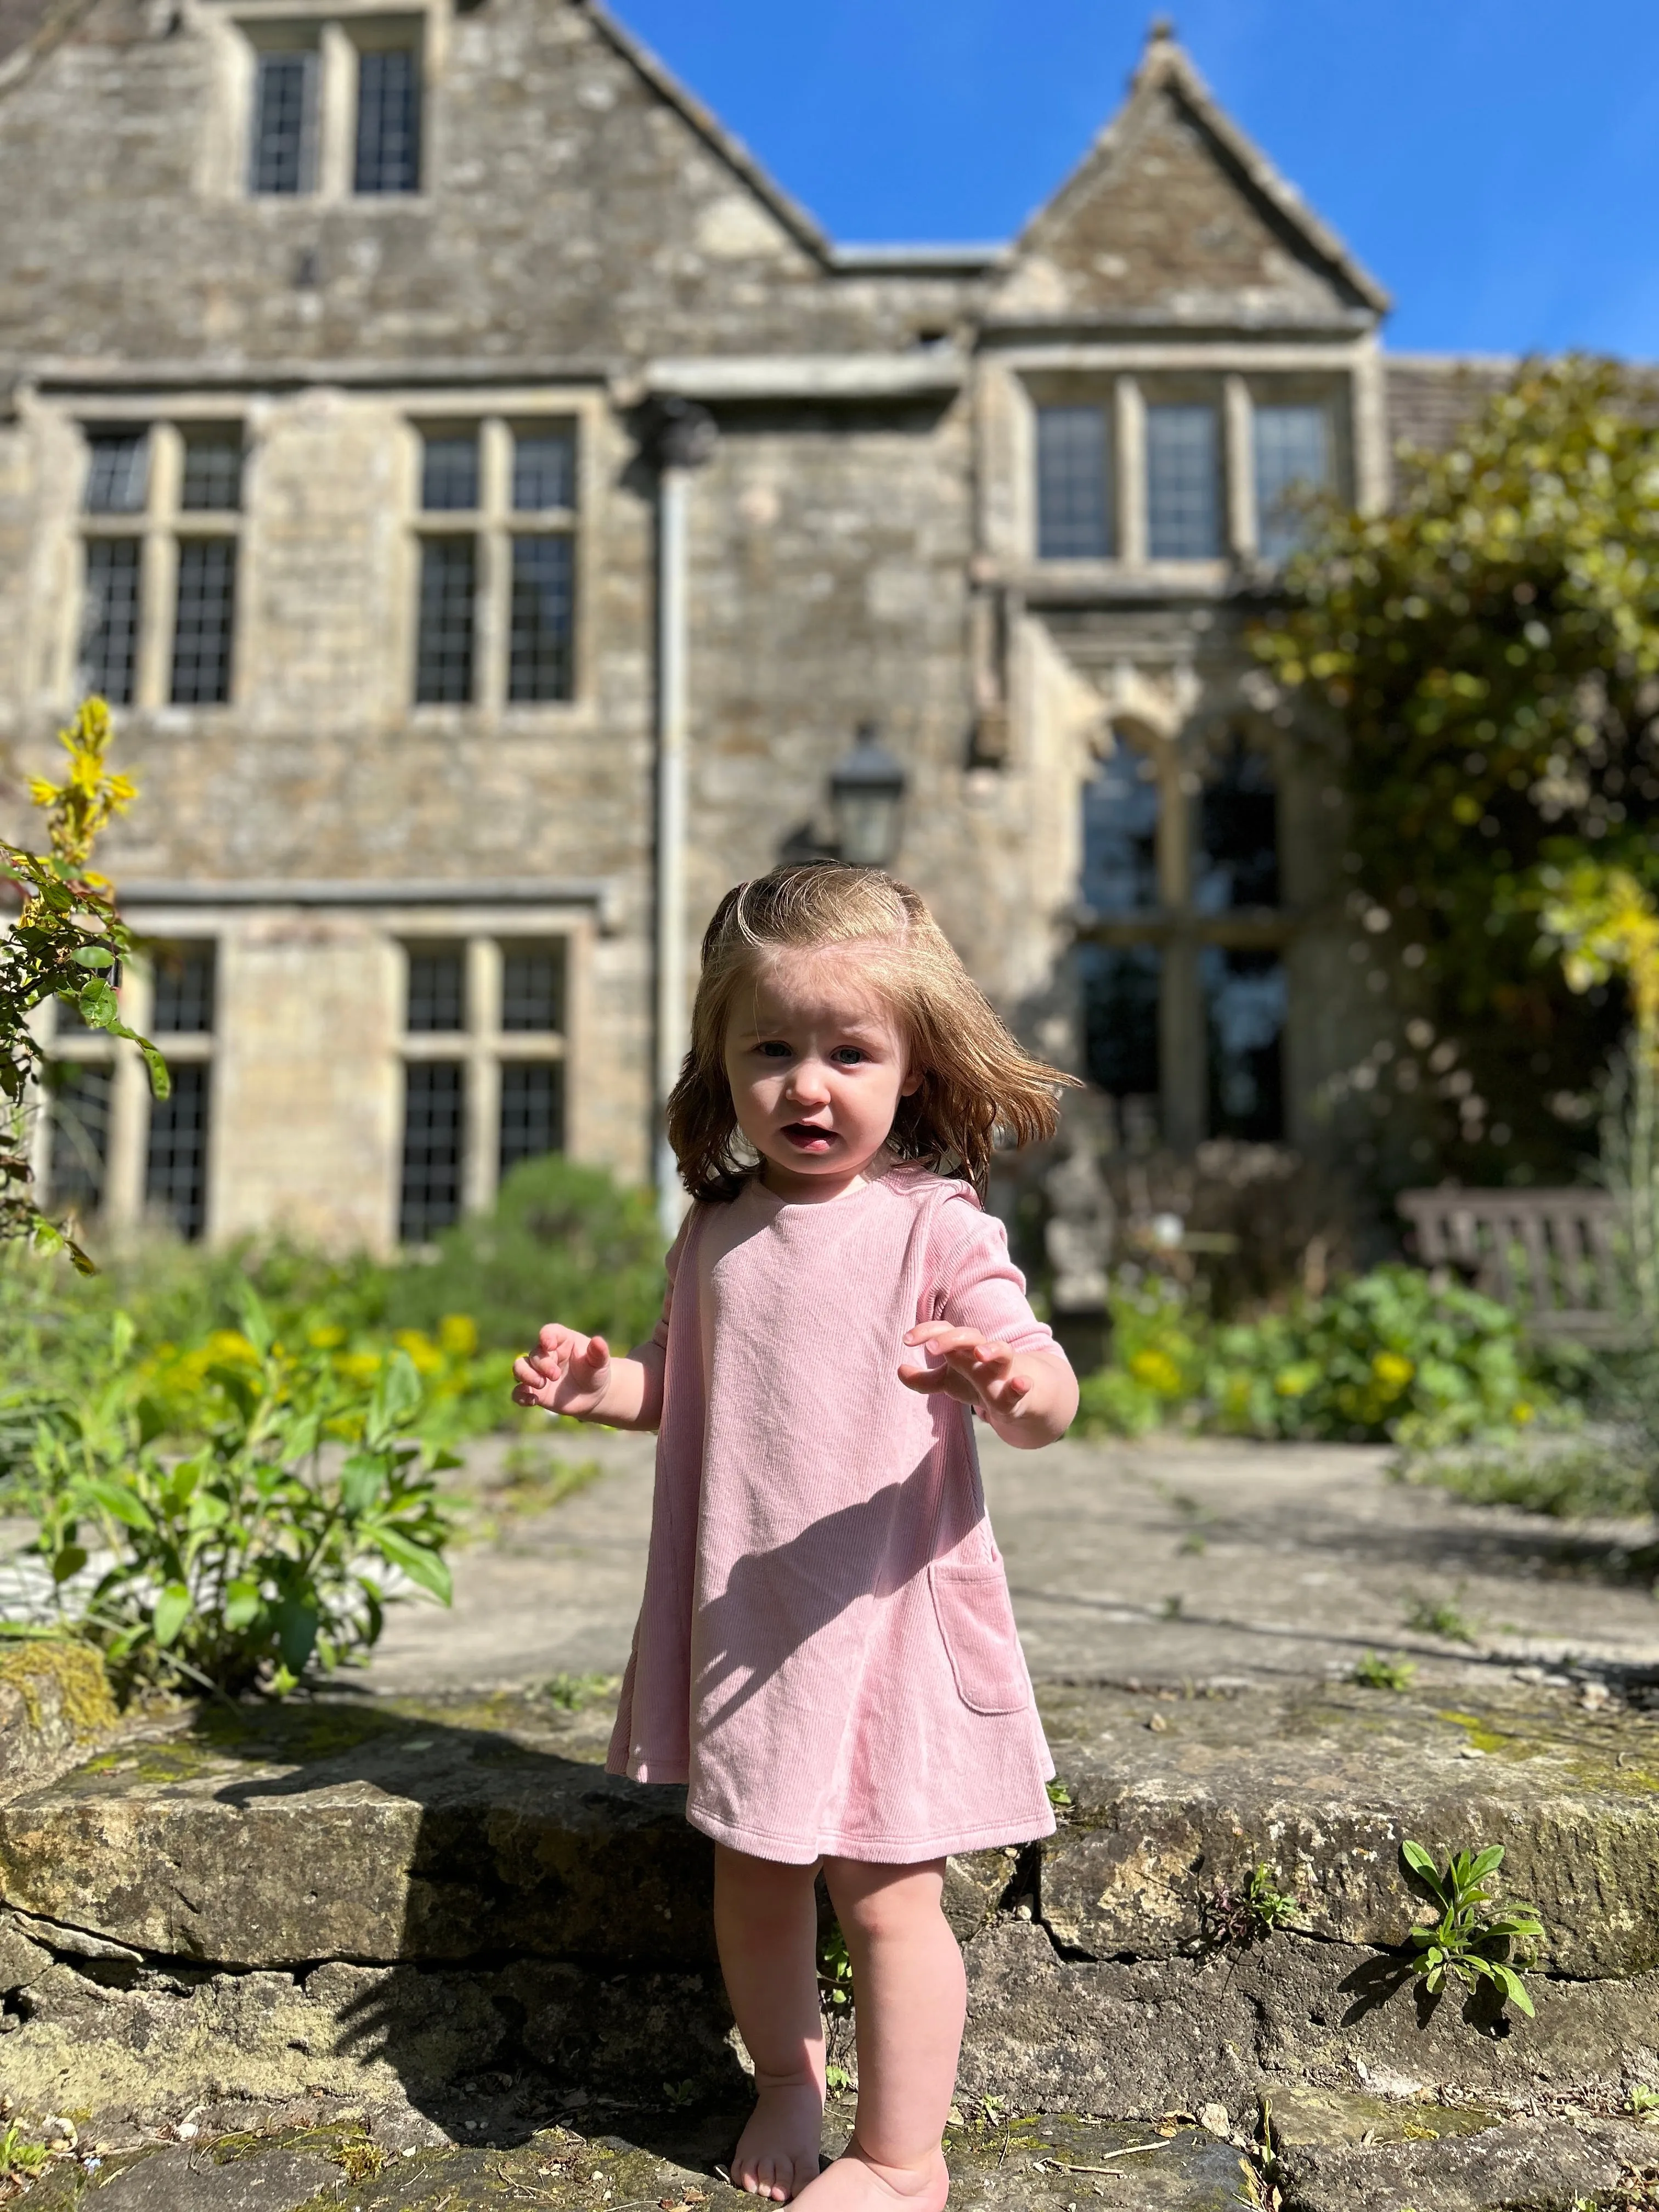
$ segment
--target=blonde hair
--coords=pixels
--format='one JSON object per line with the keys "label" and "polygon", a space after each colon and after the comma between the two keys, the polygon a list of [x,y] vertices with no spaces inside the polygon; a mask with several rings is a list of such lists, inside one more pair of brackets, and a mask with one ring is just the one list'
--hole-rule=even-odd
{"label": "blonde hair", "polygon": [[896,1018],[921,1079],[914,1093],[900,1099],[888,1146],[899,1158],[969,1179],[982,1196],[997,1138],[1021,1146],[1052,1136],[1060,1119],[1056,1091],[1078,1081],[1027,1054],[1005,1027],[914,889],[872,868],[824,860],[781,866],[726,894],[704,935],[690,1051],[667,1104],[667,1132],[685,1188],[696,1200],[720,1202],[735,1198],[752,1166],[743,1156],[724,1056],[727,1028],[738,988],[775,952],[857,946],[870,988]]}

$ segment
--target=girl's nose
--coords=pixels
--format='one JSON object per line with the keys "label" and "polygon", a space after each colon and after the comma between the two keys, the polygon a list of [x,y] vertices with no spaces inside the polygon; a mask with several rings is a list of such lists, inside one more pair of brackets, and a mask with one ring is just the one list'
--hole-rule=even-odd
{"label": "girl's nose", "polygon": [[825,1102],[830,1095],[823,1068],[814,1060],[804,1060],[796,1063],[791,1073],[787,1094],[793,1101],[803,1103],[815,1103]]}

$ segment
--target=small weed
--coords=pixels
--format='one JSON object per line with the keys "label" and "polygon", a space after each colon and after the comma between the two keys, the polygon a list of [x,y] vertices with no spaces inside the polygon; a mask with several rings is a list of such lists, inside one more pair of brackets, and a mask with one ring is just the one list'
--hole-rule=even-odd
{"label": "small weed", "polygon": [[1200,1531],[1194,1529],[1188,1532],[1182,1539],[1176,1548],[1178,1555],[1201,1555],[1207,1550],[1206,1539]]}
{"label": "small weed", "polygon": [[1411,1600],[1405,1615],[1405,1626],[1413,1632],[1470,1645],[1477,1642],[1474,1626],[1455,1601],[1418,1596]]}
{"label": "small weed", "polygon": [[509,1447],[501,1462],[501,1480],[487,1492],[489,1504],[514,1516],[525,1517],[548,1511],[600,1479],[605,1470],[598,1460],[574,1462],[550,1454],[532,1443],[522,1442]]}
{"label": "small weed", "polygon": [[1160,1616],[1164,1620],[1173,1621],[1180,1620],[1182,1616],[1185,1598],[1180,1594],[1171,1594],[1163,1600],[1160,1607]]}
{"label": "small weed", "polygon": [[839,2064],[830,2063],[826,2068],[826,2087],[832,2091],[845,2091],[850,2085],[850,2075],[848,2069]]}
{"label": "small weed", "polygon": [[27,2179],[38,2175],[48,2161],[51,2153],[44,2144],[26,2141],[18,2124],[15,2121],[8,2124],[0,2134],[0,2179]]}
{"label": "small weed", "polygon": [[575,1711],[582,1709],[616,1686],[617,1677],[604,1674],[574,1674],[561,1673],[549,1679],[542,1686],[541,1695],[562,1711]]}
{"label": "small weed", "polygon": [[665,2081],[662,2084],[663,2093],[670,2106],[675,2109],[685,2109],[695,2101],[696,2094],[696,2083],[695,2079],[688,2078],[678,2083]]}
{"label": "small weed", "polygon": [[1247,1883],[1237,1889],[1224,1880],[1219,1880],[1203,1907],[1206,1938],[1213,1946],[1248,1947],[1295,1921],[1301,1913],[1300,1900],[1294,1895],[1279,1890],[1270,1867],[1259,1863],[1253,1869]]}
{"label": "small weed", "polygon": [[831,2010],[844,2010],[853,2001],[853,1972],[844,1938],[839,1924],[832,1924],[821,1948],[818,1966],[819,1987],[824,2002]]}
{"label": "small weed", "polygon": [[343,2169],[347,2180],[356,2185],[374,2179],[380,2174],[387,2161],[387,2153],[385,2147],[366,2136],[355,2136],[343,2142],[334,2154],[334,2162]]}
{"label": "small weed", "polygon": [[1419,1953],[1413,1967],[1431,1993],[1437,1993],[1449,1974],[1473,1990],[1484,1981],[1530,2018],[1535,2010],[1517,1969],[1508,1962],[1513,1942],[1539,1938],[1546,1932],[1534,1908],[1520,1903],[1492,1916],[1485,1909],[1494,1902],[1485,1883],[1503,1863],[1504,1848],[1496,1844],[1477,1853],[1459,1852],[1437,1873],[1432,1857],[1421,1844],[1407,1838],[1399,1850],[1407,1882],[1439,1908],[1439,1917],[1431,1927],[1413,1927],[1409,1940]]}
{"label": "small weed", "polygon": [[1067,1784],[1057,1778],[1048,1782],[1046,1790],[1050,1805],[1060,1808],[1070,1808],[1074,1802]]}
{"label": "small weed", "polygon": [[1638,2083],[1631,2088],[1627,2100],[1627,2109],[1632,2116],[1644,2119],[1659,2117],[1659,2091],[1648,2085]]}
{"label": "small weed", "polygon": [[1351,1680],[1360,1686],[1402,1693],[1411,1688],[1417,1670],[1414,1663],[1406,1660],[1390,1661],[1368,1649],[1352,1669]]}

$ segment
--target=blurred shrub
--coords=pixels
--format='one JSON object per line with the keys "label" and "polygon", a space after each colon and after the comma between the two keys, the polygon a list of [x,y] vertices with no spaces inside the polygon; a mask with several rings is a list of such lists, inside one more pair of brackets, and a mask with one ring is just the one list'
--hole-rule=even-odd
{"label": "blurred shrub", "polygon": [[1119,1271],[1112,1302],[1113,1357],[1109,1367],[1083,1383],[1080,1423],[1085,1431],[1133,1435],[1168,1422],[1216,1433],[1290,1440],[1392,1441],[1424,1447],[1528,1425],[1554,1399],[1549,1361],[1524,1341],[1516,1316],[1496,1302],[1403,1266],[1380,1267],[1319,1296],[1302,1295],[1252,1321],[1218,1323],[1182,1285],[1128,1269]]}

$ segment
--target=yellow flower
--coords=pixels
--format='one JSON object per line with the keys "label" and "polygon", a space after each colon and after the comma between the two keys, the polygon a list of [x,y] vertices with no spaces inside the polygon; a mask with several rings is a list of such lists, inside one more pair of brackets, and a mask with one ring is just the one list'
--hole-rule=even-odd
{"label": "yellow flower", "polygon": [[1376,1382],[1390,1395],[1398,1395],[1412,1379],[1415,1372],[1414,1363],[1398,1353],[1384,1352],[1376,1355],[1370,1364],[1370,1372]]}
{"label": "yellow flower", "polygon": [[1320,1378],[1320,1370],[1316,1362],[1304,1361],[1284,1367],[1276,1372],[1273,1378],[1274,1394],[1281,1398],[1297,1399],[1312,1389]]}
{"label": "yellow flower", "polygon": [[1129,1373],[1138,1381],[1162,1395],[1173,1397],[1182,1395],[1183,1384],[1179,1369],[1169,1354],[1155,1347],[1150,1347],[1133,1355],[1128,1362]]}
{"label": "yellow flower", "polygon": [[1535,1419],[1535,1407],[1531,1402],[1525,1400],[1517,1400],[1512,1408],[1512,1418],[1517,1425],[1525,1425]]}
{"label": "yellow flower", "polygon": [[333,1349],[344,1342],[346,1331],[335,1323],[315,1327],[309,1333],[307,1340],[311,1346],[317,1349]]}
{"label": "yellow flower", "polygon": [[435,1371],[444,1364],[442,1354],[424,1331],[415,1329],[396,1331],[394,1341],[407,1354],[418,1374],[426,1375]]}
{"label": "yellow flower", "polygon": [[438,1329],[438,1340],[444,1352],[453,1357],[469,1358],[477,1352],[479,1340],[477,1324],[470,1316],[463,1314],[448,1314],[441,1318]]}

